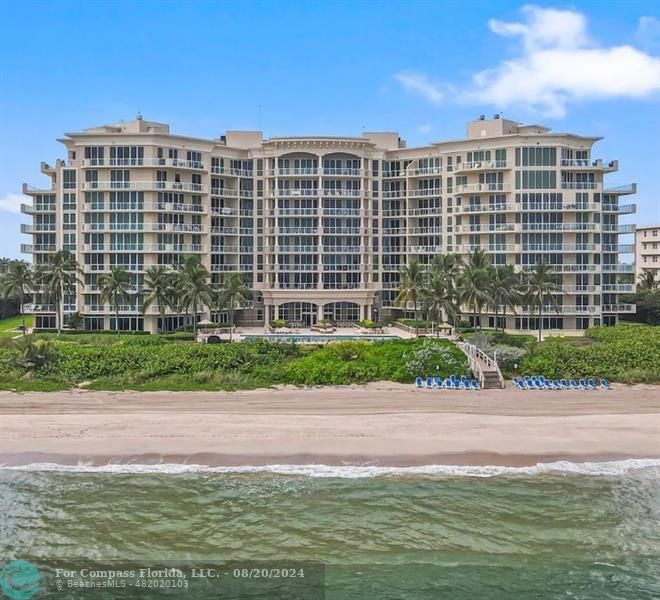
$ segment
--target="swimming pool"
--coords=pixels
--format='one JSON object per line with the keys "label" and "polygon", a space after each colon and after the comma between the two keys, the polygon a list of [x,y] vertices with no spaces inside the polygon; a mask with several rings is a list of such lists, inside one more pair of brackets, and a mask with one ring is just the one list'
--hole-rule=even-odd
{"label": "swimming pool", "polygon": [[243,340],[263,339],[270,341],[301,343],[315,344],[336,341],[352,341],[356,340],[375,341],[389,341],[402,339],[397,336],[389,335],[356,335],[342,334],[338,335],[290,334],[249,334],[241,336]]}

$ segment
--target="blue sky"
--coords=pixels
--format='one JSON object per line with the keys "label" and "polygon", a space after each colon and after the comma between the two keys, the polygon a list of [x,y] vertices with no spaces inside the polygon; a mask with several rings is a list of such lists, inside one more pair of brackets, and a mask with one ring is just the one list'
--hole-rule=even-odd
{"label": "blue sky", "polygon": [[522,2],[310,2],[121,2],[24,1],[4,3],[0,35],[0,256],[19,256],[18,243],[31,241],[18,230],[25,217],[16,213],[22,182],[39,185],[48,182],[39,172],[39,163],[65,156],[56,138],[65,132],[133,118],[138,110],[148,119],[170,123],[173,132],[204,137],[215,137],[227,129],[263,129],[266,136],[289,134],[360,134],[362,130],[396,130],[412,145],[464,136],[466,123],[478,115],[502,112],[506,118],[549,125],[552,129],[606,137],[597,145],[593,156],[620,160],[620,172],[608,176],[611,184],[638,182],[638,214],[628,220],[639,223],[660,222],[660,22],[657,2],[631,0],[540,4],[525,9]]}

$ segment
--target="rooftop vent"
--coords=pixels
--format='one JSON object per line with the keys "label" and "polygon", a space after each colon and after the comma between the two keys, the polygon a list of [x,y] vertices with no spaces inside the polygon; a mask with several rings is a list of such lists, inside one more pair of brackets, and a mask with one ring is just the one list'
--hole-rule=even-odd
{"label": "rooftop vent", "polygon": [[501,114],[497,113],[495,114],[494,114],[493,118],[496,119],[500,119],[500,115]]}
{"label": "rooftop vent", "polygon": [[485,119],[485,114],[484,116],[483,114],[479,116],[479,120],[484,121]]}
{"label": "rooftop vent", "polygon": [[141,121],[143,117],[142,116],[140,112],[138,112],[136,116],[136,119],[139,121]]}

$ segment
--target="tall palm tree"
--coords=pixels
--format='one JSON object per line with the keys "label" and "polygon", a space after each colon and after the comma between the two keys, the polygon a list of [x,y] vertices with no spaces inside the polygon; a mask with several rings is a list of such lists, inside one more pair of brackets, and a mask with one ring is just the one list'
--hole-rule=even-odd
{"label": "tall palm tree", "polygon": [[637,285],[637,291],[653,291],[659,284],[655,277],[655,272],[648,270],[644,270],[638,277],[639,282]]}
{"label": "tall palm tree", "polygon": [[0,279],[0,292],[4,298],[8,298],[15,299],[18,305],[22,323],[22,330],[24,336],[26,332],[25,323],[25,316],[23,308],[23,302],[30,290],[34,282],[34,277],[33,272],[29,264],[23,261],[16,260],[8,262],[7,271]]}
{"label": "tall palm tree", "polygon": [[226,307],[229,311],[230,321],[230,342],[233,341],[233,335],[234,315],[235,309],[243,305],[250,297],[250,291],[246,286],[243,274],[238,272],[234,272],[225,277],[220,288],[217,293],[216,298],[216,302],[219,309]]}
{"label": "tall palm tree", "polygon": [[117,335],[120,335],[119,317],[120,305],[128,303],[130,299],[132,282],[131,276],[129,272],[122,268],[114,268],[109,274],[105,274],[99,278],[98,283],[101,303],[105,304],[106,302],[114,306],[115,310],[116,322],[115,321]]}
{"label": "tall palm tree", "polygon": [[504,322],[506,323],[507,308],[511,308],[515,315],[515,308],[520,305],[521,301],[520,286],[520,276],[516,273],[513,265],[497,265],[491,270],[490,279],[490,288],[489,292],[493,302],[495,314],[495,329],[498,329],[499,306],[503,307]]}
{"label": "tall palm tree", "polygon": [[210,274],[206,268],[201,263],[198,257],[193,255],[185,259],[178,277],[179,285],[181,285],[181,302],[187,313],[192,310],[193,316],[193,330],[196,336],[197,328],[197,318],[199,306],[209,306],[213,303],[212,295],[212,291],[209,281]]}
{"label": "tall palm tree", "polygon": [[[476,266],[469,263],[464,267],[459,284],[459,292],[461,303],[466,306],[472,311],[475,330],[478,322],[481,329],[481,320],[480,316],[485,305],[491,304],[493,300],[489,292],[490,287],[490,270],[486,267]],[[479,314],[479,321],[476,319]]]}
{"label": "tall palm tree", "polygon": [[420,294],[423,307],[433,318],[439,321],[443,320],[445,314],[448,322],[453,322],[458,312],[456,294],[452,280],[447,279],[441,274],[432,272],[429,281],[428,287],[423,288]]}
{"label": "tall palm tree", "polygon": [[546,263],[542,262],[536,265],[527,275],[527,289],[528,303],[538,309],[538,341],[540,342],[542,338],[543,318],[543,310],[548,302],[552,305],[556,312],[559,312],[559,306],[557,300],[553,294],[559,293],[561,290],[560,286],[555,283],[556,275],[551,266]]}
{"label": "tall palm tree", "polygon": [[406,265],[402,267],[399,291],[395,299],[395,303],[400,306],[412,301],[414,305],[414,314],[416,337],[418,334],[418,328],[417,315],[418,309],[417,305],[420,298],[420,293],[424,286],[424,272],[419,262],[415,258]]}
{"label": "tall palm tree", "polygon": [[166,267],[161,265],[149,267],[145,272],[144,283],[144,301],[141,309],[144,316],[149,307],[155,303],[159,307],[160,323],[159,331],[164,328],[164,323],[166,308],[172,305],[175,295],[173,292],[173,287],[175,283],[174,273]]}
{"label": "tall palm tree", "polygon": [[69,250],[59,250],[50,255],[47,261],[38,267],[36,282],[44,285],[46,298],[56,306],[56,324],[58,335],[61,331],[63,320],[63,305],[64,295],[74,293],[76,284],[83,286],[83,282],[79,275],[82,271],[74,255]]}
{"label": "tall palm tree", "polygon": [[480,248],[477,248],[468,255],[468,265],[474,269],[488,269],[491,264],[490,260],[487,254]]}

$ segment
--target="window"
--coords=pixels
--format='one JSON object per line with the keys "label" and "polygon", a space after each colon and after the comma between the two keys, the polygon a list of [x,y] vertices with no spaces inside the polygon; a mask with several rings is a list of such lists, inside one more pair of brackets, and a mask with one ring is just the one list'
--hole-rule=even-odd
{"label": "window", "polygon": [[63,189],[76,189],[76,171],[74,170],[66,169],[62,171],[63,179]]}
{"label": "window", "polygon": [[556,188],[556,172],[548,170],[539,171],[531,170],[524,170],[522,171],[516,171],[515,177],[516,183],[516,189],[552,189]]}
{"label": "window", "polygon": [[516,166],[556,166],[556,148],[552,147],[524,147],[520,148],[516,148]]}

